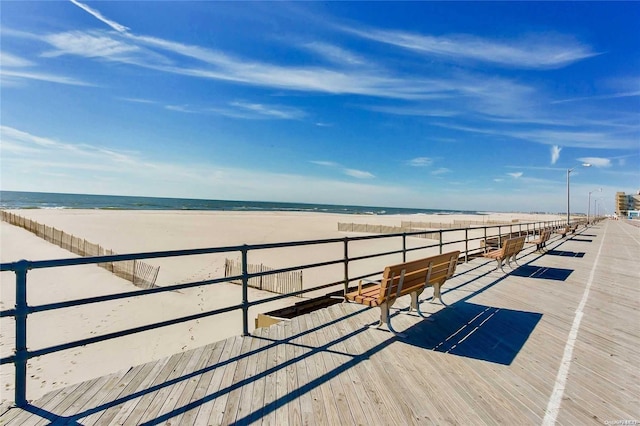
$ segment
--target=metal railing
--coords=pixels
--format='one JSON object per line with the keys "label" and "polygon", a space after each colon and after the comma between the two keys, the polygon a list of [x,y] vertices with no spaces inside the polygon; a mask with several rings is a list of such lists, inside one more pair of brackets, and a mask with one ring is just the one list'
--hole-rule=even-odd
{"label": "metal railing", "polygon": [[[47,355],[56,352],[172,325],[238,310],[242,311],[242,335],[249,335],[249,308],[289,297],[342,285],[346,294],[351,282],[381,274],[382,270],[369,271],[357,276],[352,276],[350,266],[357,262],[378,257],[401,254],[403,263],[410,252],[436,250],[441,254],[446,246],[464,244],[463,254],[465,262],[472,256],[483,251],[479,241],[497,237],[500,244],[504,238],[516,232],[529,235],[550,227],[565,227],[564,220],[551,221],[479,227],[475,228],[441,229],[437,231],[438,239],[426,245],[407,247],[407,239],[434,232],[433,230],[381,235],[358,236],[339,238],[278,243],[247,245],[115,255],[98,256],[38,261],[21,260],[16,262],[0,264],[0,272],[11,271],[15,272],[15,308],[0,311],[0,318],[15,317],[15,343],[14,354],[0,359],[0,364],[14,363],[15,369],[15,388],[14,403],[21,408],[27,404],[26,390],[27,361],[32,358]],[[233,280],[242,280],[242,303],[172,319],[33,350],[27,349],[27,317],[31,314],[96,303],[216,284]],[[140,290],[30,306],[27,297],[27,272],[31,270],[122,261],[239,252],[242,264],[242,275],[211,279]],[[343,275],[341,279],[293,292],[252,301],[248,300],[248,282],[251,278],[292,271],[324,267],[333,265],[343,265]],[[254,251],[320,245],[325,244],[343,244],[343,256],[336,259],[254,273],[248,273],[248,253]],[[390,239],[401,238],[402,246],[394,250],[357,256],[350,254],[350,246],[357,242]],[[444,240],[445,236],[456,232],[464,233],[464,239]]]}

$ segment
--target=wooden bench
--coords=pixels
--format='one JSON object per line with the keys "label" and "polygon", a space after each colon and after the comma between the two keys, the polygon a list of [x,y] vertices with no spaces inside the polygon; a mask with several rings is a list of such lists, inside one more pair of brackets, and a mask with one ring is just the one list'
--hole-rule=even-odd
{"label": "wooden bench", "polygon": [[384,322],[392,333],[396,333],[391,325],[389,312],[391,307],[400,296],[411,295],[410,313],[414,308],[420,316],[424,317],[420,310],[418,298],[427,286],[433,286],[434,290],[433,300],[438,298],[443,305],[440,290],[445,281],[455,273],[460,251],[454,251],[448,253],[385,267],[382,280],[375,285],[363,288],[363,280],[360,280],[357,291],[350,292],[345,295],[346,300],[372,307],[379,307],[381,311],[380,320],[376,327],[380,328]]}
{"label": "wooden bench", "polygon": [[573,223],[575,224],[567,225],[563,229],[557,232],[559,234],[564,238],[569,232],[573,234],[574,234],[578,226],[578,224],[577,223]]}
{"label": "wooden bench", "polygon": [[550,238],[551,233],[551,229],[545,229],[547,230],[543,230],[538,238],[527,242],[529,244],[536,244],[536,251],[538,251],[543,252],[546,245],[546,243]]}
{"label": "wooden bench", "polygon": [[530,233],[527,231],[517,231],[515,232],[506,234],[502,234],[499,236],[489,237],[480,241],[480,247],[485,249],[494,248],[500,248],[500,244],[507,239],[519,237],[524,235],[525,236]]}
{"label": "wooden bench", "polygon": [[496,269],[500,268],[504,273],[503,266],[503,261],[506,261],[508,266],[511,267],[510,263],[512,259],[517,265],[516,259],[516,255],[523,249],[526,237],[525,235],[520,237],[512,238],[505,240],[501,249],[493,250],[483,254],[483,257],[485,257],[496,260],[498,264]]}

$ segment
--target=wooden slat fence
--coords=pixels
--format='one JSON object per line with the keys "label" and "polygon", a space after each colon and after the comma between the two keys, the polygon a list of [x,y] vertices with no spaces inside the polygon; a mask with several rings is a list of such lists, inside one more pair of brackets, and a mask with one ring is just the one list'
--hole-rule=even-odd
{"label": "wooden slat fence", "polygon": [[[424,230],[403,226],[399,227],[395,226],[391,226],[372,224],[342,223],[338,223],[338,231],[343,232],[360,232],[365,233],[390,234],[408,232],[419,232]],[[425,233],[417,235],[411,235],[414,237],[439,240],[439,232],[434,232],[432,233]]]}
{"label": "wooden slat fence", "polygon": [[[13,225],[18,226],[31,232],[37,236],[45,240],[82,257],[92,256],[113,255],[118,254],[111,250],[105,249],[99,245],[90,242],[52,227],[42,224],[11,212],[2,211],[2,220]],[[146,288],[154,288],[157,277],[159,271],[159,267],[150,265],[144,262],[136,260],[101,263],[96,265],[108,270],[114,274],[131,282],[137,287]]]}
{"label": "wooden slat fence", "polygon": [[454,220],[453,223],[427,222],[403,221],[401,223],[401,227],[423,229],[444,229],[467,228],[474,226],[506,225],[518,222],[518,220],[508,221],[480,221],[458,220]]}
{"label": "wooden slat fence", "polygon": [[[289,272],[283,272],[255,277],[248,279],[248,286],[258,289],[280,294],[284,294],[297,291],[302,290],[303,280],[302,271],[293,271]],[[242,275],[242,262],[231,259],[225,259],[225,277]],[[272,271],[275,269],[262,265],[247,264],[247,272],[250,274]],[[242,280],[233,280],[229,282],[236,284],[242,284]],[[302,295],[297,296],[302,298]]]}

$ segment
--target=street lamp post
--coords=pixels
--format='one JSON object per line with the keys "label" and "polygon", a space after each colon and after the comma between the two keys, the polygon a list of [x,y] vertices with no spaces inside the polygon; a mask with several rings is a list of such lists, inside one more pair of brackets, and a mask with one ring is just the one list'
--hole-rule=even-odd
{"label": "street lamp post", "polygon": [[[567,225],[571,224],[570,223],[570,174],[575,168],[576,167],[568,169],[567,170]],[[589,167],[592,165],[588,163],[583,163],[582,166],[585,167]]]}
{"label": "street lamp post", "polygon": [[[591,194],[597,191],[589,191],[588,211],[587,218],[587,224],[591,223],[590,222],[590,206]],[[595,202],[596,200],[594,198],[594,214],[598,215],[595,212]],[[599,187],[598,192],[602,192],[602,188],[600,188]]]}

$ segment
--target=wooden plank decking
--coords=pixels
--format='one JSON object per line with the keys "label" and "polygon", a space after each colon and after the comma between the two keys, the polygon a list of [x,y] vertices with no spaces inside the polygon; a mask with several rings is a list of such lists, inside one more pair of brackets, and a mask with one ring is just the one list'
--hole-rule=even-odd
{"label": "wooden plank decking", "polygon": [[[257,331],[253,336],[233,338],[52,392],[24,409],[12,408],[0,416],[0,424],[14,425],[67,424],[197,424],[397,424],[541,424],[546,421],[570,425],[601,424],[622,420],[640,421],[639,345],[640,341],[640,272],[640,230],[621,222],[605,221],[564,240],[554,238],[549,244],[550,252],[542,256],[529,250],[518,260],[521,266],[507,275],[494,270],[495,262],[480,258],[459,266],[457,275],[446,283],[442,297],[450,306],[423,303],[423,311],[433,313],[431,321],[394,311],[393,324],[404,338],[366,327],[378,320],[378,311],[354,304],[340,304]],[[405,297],[396,305],[407,306]]]}

